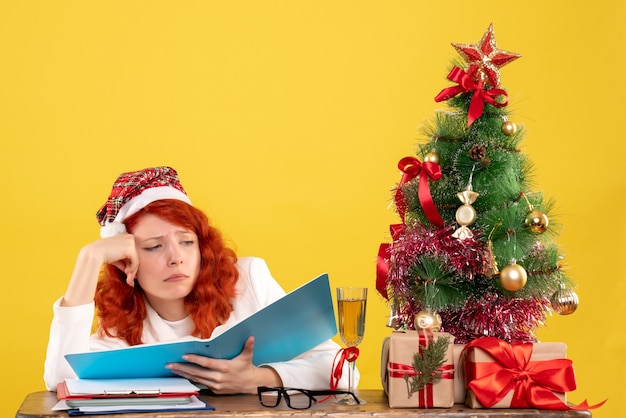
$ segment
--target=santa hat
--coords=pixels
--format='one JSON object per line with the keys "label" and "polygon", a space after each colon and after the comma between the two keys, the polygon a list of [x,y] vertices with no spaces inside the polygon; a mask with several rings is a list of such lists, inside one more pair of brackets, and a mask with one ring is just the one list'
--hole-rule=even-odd
{"label": "santa hat", "polygon": [[138,171],[122,173],[117,179],[113,185],[111,193],[106,203],[99,209],[96,216],[101,227],[100,236],[106,238],[126,232],[124,220],[152,202],[164,199],[175,199],[191,204],[191,202],[179,181],[177,172],[171,167],[164,166],[148,168]]}

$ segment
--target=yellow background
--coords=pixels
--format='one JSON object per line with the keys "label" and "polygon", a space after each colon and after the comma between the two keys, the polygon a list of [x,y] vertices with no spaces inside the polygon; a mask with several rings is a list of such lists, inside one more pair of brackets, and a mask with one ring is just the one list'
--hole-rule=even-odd
{"label": "yellow background", "polygon": [[534,188],[557,200],[557,209],[551,220],[562,225],[559,239],[581,300],[579,310],[570,317],[552,316],[539,336],[544,341],[565,341],[577,372],[579,389],[568,397],[574,402],[610,400],[594,417],[617,417],[624,390],[626,339],[624,332],[625,268],[624,213],[626,190],[624,159],[624,1],[577,2],[528,0],[523,2],[467,1],[277,1],[0,1],[0,179],[2,186],[0,258],[2,267],[0,416],[12,416],[26,393],[43,390],[42,373],[52,302],[63,293],[79,247],[99,236],[94,216],[119,172],[163,164],[174,166],[194,203],[207,212],[241,254],[262,256],[287,291],[322,272],[329,272],[333,286],[362,285],[370,287],[366,335],[358,364],[363,372],[362,388],[379,388],[380,341],[391,332],[385,327],[387,306],[374,290],[377,246],[389,239],[388,225],[398,220],[390,205],[391,189],[399,179],[396,161],[416,150],[419,126],[441,106],[432,99],[445,86],[450,62],[457,57],[450,42],[476,43],[492,21],[499,47],[524,56],[502,69],[502,86],[508,90],[513,120],[527,128],[523,150],[536,165]]}

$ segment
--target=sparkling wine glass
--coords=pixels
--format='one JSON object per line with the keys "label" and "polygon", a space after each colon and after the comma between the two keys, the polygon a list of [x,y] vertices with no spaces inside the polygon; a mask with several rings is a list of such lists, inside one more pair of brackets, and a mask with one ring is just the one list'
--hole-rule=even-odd
{"label": "sparkling wine glass", "polygon": [[[341,339],[347,348],[356,347],[361,343],[364,335],[366,311],[367,293],[367,288],[353,287],[338,287],[337,292],[338,316],[339,332]],[[348,369],[349,391],[355,393],[354,379],[356,358],[354,361],[349,362]],[[349,395],[337,401],[340,403],[352,405],[356,405],[355,399]],[[366,403],[359,398],[360,404]]]}

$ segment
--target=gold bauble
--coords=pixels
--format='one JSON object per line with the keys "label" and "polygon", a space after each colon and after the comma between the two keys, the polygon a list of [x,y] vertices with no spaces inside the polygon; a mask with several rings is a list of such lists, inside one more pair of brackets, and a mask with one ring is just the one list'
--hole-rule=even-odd
{"label": "gold bauble", "polygon": [[416,315],[414,322],[416,330],[428,330],[432,332],[437,332],[441,329],[442,321],[440,315],[428,309],[419,311]]}
{"label": "gold bauble", "polygon": [[521,289],[525,286],[527,279],[527,273],[525,269],[521,266],[513,262],[509,264],[502,269],[499,274],[500,282],[503,288],[510,291],[517,291]]}
{"label": "gold bauble", "polygon": [[501,130],[504,135],[509,136],[513,136],[516,132],[517,128],[516,124],[512,122],[507,120],[501,126]]}
{"label": "gold bauble", "polygon": [[562,284],[559,289],[554,293],[551,299],[551,305],[553,310],[557,313],[561,315],[568,315],[572,313],[577,309],[579,301],[578,296],[574,291],[570,289],[566,289]]}
{"label": "gold bauble", "polygon": [[549,220],[547,216],[542,212],[534,208],[525,218],[525,225],[530,228],[531,231],[536,234],[540,234],[544,233],[547,229],[549,224]]}
{"label": "gold bauble", "polygon": [[439,158],[436,152],[434,151],[430,151],[432,152],[427,153],[424,158],[424,162],[428,162],[439,163]]}

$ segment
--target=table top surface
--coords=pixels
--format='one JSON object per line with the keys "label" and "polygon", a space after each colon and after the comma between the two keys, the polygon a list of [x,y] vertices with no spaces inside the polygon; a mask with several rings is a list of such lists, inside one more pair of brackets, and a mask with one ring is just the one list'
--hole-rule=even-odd
{"label": "table top surface", "polygon": [[[365,405],[352,406],[338,404],[331,398],[306,410],[291,410],[282,402],[277,408],[267,408],[260,405],[256,395],[241,395],[219,396],[201,395],[202,399],[214,407],[216,411],[196,411],[132,413],[109,415],[89,415],[93,417],[140,418],[152,417],[167,418],[179,417],[183,418],[212,417],[216,418],[237,416],[252,417],[270,417],[274,416],[291,417],[325,417],[346,418],[369,417],[383,418],[387,417],[398,418],[408,415],[421,418],[445,417],[456,418],[492,418],[499,417],[524,418],[528,417],[543,418],[591,418],[591,411],[558,411],[527,409],[472,409],[462,405],[455,405],[451,408],[419,409],[389,408],[388,400],[383,390],[362,390],[358,396],[366,401]],[[43,417],[48,418],[68,418],[66,411],[52,411],[51,408],[57,403],[56,392],[41,391],[28,394],[16,414],[17,418]]]}

